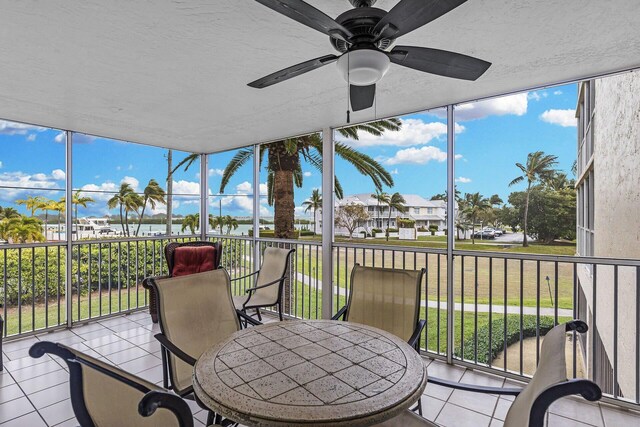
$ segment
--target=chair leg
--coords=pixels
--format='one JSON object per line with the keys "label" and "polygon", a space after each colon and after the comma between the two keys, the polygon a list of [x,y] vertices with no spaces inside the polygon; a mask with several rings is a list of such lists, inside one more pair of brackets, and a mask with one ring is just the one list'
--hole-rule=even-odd
{"label": "chair leg", "polygon": [[212,411],[208,411],[207,419],[206,424],[208,426],[210,426],[214,424],[215,415]]}
{"label": "chair leg", "polygon": [[283,304],[279,303],[278,304],[279,320],[281,321],[285,320],[283,318],[282,309],[282,305]]}
{"label": "chair leg", "polygon": [[256,308],[256,313],[258,317],[258,320],[261,321],[262,321],[261,313],[260,312],[259,308]]}

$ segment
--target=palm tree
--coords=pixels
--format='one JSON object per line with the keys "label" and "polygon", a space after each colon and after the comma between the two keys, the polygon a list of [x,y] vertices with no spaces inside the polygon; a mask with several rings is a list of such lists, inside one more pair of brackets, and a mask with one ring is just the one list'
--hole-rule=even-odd
{"label": "palm tree", "polygon": [[9,207],[5,208],[0,207],[0,219],[8,219],[20,216],[19,212],[14,208]]}
{"label": "palm tree", "polygon": [[545,186],[546,185],[551,189],[555,191],[560,191],[565,189],[574,187],[575,183],[574,179],[569,179],[566,173],[556,172],[545,181]]}
{"label": "palm tree", "polygon": [[215,231],[215,229],[219,227],[220,229],[220,234],[223,234],[223,228],[225,221],[224,217],[222,216],[215,216],[211,214],[209,214],[208,220],[209,224],[213,231]]}
{"label": "palm tree", "polygon": [[[300,188],[303,183],[303,174],[301,166],[301,157],[317,170],[322,172],[322,139],[318,133],[260,145],[260,165],[267,156],[267,202],[274,207],[275,238],[293,238],[295,205],[294,198],[294,186]],[[342,142],[335,142],[335,153],[353,165],[355,169],[372,180],[376,189],[381,190],[383,185],[393,186],[392,176],[381,164],[371,157],[352,148]],[[380,135],[387,130],[400,130],[401,122],[397,119],[387,119],[337,130],[344,137],[357,140],[360,131]],[[224,170],[219,192],[223,193],[230,179],[253,155],[253,147],[239,150]],[[339,180],[335,177],[335,194],[340,200],[343,194]]]}
{"label": "palm tree", "polygon": [[40,242],[45,240],[45,239],[42,233],[42,223],[40,219],[33,217],[20,216],[16,217],[6,218],[0,221],[0,238],[8,241],[10,240],[15,243]]}
{"label": "palm tree", "polygon": [[528,154],[526,166],[516,162],[516,166],[522,171],[522,175],[515,178],[508,184],[511,186],[527,180],[527,185],[526,193],[523,230],[524,234],[523,241],[523,247],[528,247],[528,241],[527,235],[528,229],[528,216],[530,193],[532,184],[538,181],[547,181],[555,172],[554,165],[557,164],[557,156],[551,155],[547,155],[541,151],[538,151]]}
{"label": "palm tree", "polygon": [[164,190],[160,187],[158,183],[155,179],[151,179],[148,183],[144,190],[142,205],[142,209],[140,214],[138,224],[135,235],[137,236],[139,233],[145,210],[148,202],[153,210],[155,209],[157,203],[162,204],[166,204],[165,198],[166,194]]}
{"label": "palm tree", "polygon": [[174,167],[172,167],[172,160],[173,150],[168,150],[167,157],[168,172],[167,175],[167,186],[166,201],[167,211],[166,234],[171,236],[172,216],[172,207],[173,193],[172,189],[173,185],[173,175],[179,168],[185,165],[184,171],[187,171],[192,164],[198,159],[200,155],[194,153],[189,155]]}
{"label": "palm tree", "polygon": [[311,197],[307,200],[302,203],[302,206],[305,206],[305,213],[312,209],[313,210],[314,226],[314,236],[316,233],[316,221],[317,223],[316,216],[317,210],[322,208],[322,197],[319,189],[313,189]]}
{"label": "palm tree", "polygon": [[478,192],[470,194],[465,194],[465,213],[471,222],[472,226],[472,243],[475,244],[475,226],[478,216],[487,210],[491,208],[490,200],[484,197]]}
{"label": "palm tree", "polygon": [[60,200],[56,201],[52,201],[49,207],[50,210],[58,212],[57,218],[58,228],[58,238],[60,238],[61,230],[62,217],[61,217],[63,212],[65,212],[66,208],[66,204],[65,197],[62,197]]}
{"label": "palm tree", "polygon": [[230,235],[230,233],[232,229],[234,230],[238,228],[238,223],[236,219],[229,215],[225,215],[227,216],[224,216],[224,224],[227,228],[227,235]]}
{"label": "palm tree", "polygon": [[59,202],[49,199],[43,198],[39,206],[38,205],[39,210],[44,211],[45,213],[44,227],[45,233],[45,237],[47,237],[48,221],[48,211],[50,210],[54,210],[55,206],[53,206]]}
{"label": "palm tree", "polygon": [[143,203],[143,197],[138,194],[134,192],[126,194],[123,201],[123,205],[125,216],[125,220],[126,232],[127,236],[130,236],[129,221],[129,213],[134,212],[137,214]]}
{"label": "palm tree", "polygon": [[391,214],[393,208],[395,208],[398,212],[403,213],[407,210],[405,205],[406,201],[400,193],[396,192],[391,195],[386,203],[389,208],[389,213],[387,227],[385,235],[388,242],[389,238],[389,233]]}
{"label": "palm tree", "polygon": [[189,214],[184,217],[182,221],[181,232],[184,232],[188,227],[189,229],[191,234],[195,234],[196,230],[200,229],[199,228],[199,214],[195,213],[197,214]]}
{"label": "palm tree", "polygon": [[[387,193],[376,189],[376,190],[375,194],[371,194],[371,197],[375,199],[377,202],[377,215],[378,219],[375,220],[377,221],[380,217],[381,219],[381,211],[380,206],[382,203],[386,204],[389,199],[390,195]],[[382,221],[380,218],[380,222],[382,225]]]}
{"label": "palm tree", "polygon": [[14,202],[19,205],[24,205],[31,213],[32,218],[39,209],[44,199],[40,196],[29,196],[25,199],[19,199]]}
{"label": "palm tree", "polygon": [[82,197],[81,195],[81,191],[83,190],[78,189],[72,196],[72,202],[74,206],[76,225],[77,228],[78,220],[78,205],[82,206],[86,208],[88,203],[93,203],[94,201],[95,200],[90,197]]}
{"label": "palm tree", "polygon": [[118,205],[119,209],[120,223],[124,235],[125,231],[125,228],[123,216],[123,209],[128,195],[134,193],[133,189],[129,183],[123,182],[122,181],[119,191],[112,197],[107,201],[107,205],[109,209],[115,209]]}

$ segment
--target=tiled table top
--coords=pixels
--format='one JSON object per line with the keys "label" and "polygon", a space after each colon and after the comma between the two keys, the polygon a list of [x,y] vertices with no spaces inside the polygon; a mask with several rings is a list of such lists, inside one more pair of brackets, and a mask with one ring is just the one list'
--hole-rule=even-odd
{"label": "tiled table top", "polygon": [[251,426],[282,425],[319,425],[346,426],[369,425],[391,418],[417,401],[426,386],[426,369],[421,358],[412,347],[395,336],[368,326],[348,322],[311,320],[283,322],[265,325],[240,331],[203,354],[195,367],[194,386],[198,398],[212,409],[231,419]]}

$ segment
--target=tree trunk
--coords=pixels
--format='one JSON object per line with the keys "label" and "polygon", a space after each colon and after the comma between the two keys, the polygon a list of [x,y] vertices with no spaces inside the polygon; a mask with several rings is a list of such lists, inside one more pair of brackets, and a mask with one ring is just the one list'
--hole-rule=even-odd
{"label": "tree trunk", "polygon": [[122,205],[120,202],[120,208],[119,212],[120,218],[120,222],[123,235],[124,237],[125,233],[125,230],[123,216]]}
{"label": "tree trunk", "polygon": [[298,165],[299,159],[297,152],[292,154],[285,151],[284,142],[278,142],[272,144],[269,150],[269,168],[272,172],[274,177],[273,191],[274,201],[274,218],[275,238],[290,239],[294,239],[294,218],[295,210],[293,174]]}
{"label": "tree trunk", "polygon": [[135,235],[136,236],[138,236],[141,225],[147,202],[147,199],[145,199],[139,219],[137,229]]}
{"label": "tree trunk", "polygon": [[274,216],[275,238],[290,239],[294,238],[294,219],[295,207],[293,187],[293,172],[280,170],[274,172]]}
{"label": "tree trunk", "polygon": [[385,235],[386,237],[386,241],[388,241],[390,236],[390,232],[389,230],[390,226],[391,212],[391,206],[389,206],[389,213],[387,226]]}
{"label": "tree trunk", "polygon": [[172,180],[173,182],[172,173],[172,150],[168,150],[167,157],[167,164],[168,168],[167,181],[166,204],[166,235],[171,237],[172,229]]}
{"label": "tree trunk", "polygon": [[528,241],[527,237],[528,227],[527,223],[528,219],[529,199],[531,183],[530,181],[528,184],[526,195],[525,205],[524,220],[524,230],[523,243],[523,247],[528,247]]}
{"label": "tree trunk", "polygon": [[475,220],[476,219],[472,220],[472,244],[475,244]]}
{"label": "tree trunk", "polygon": [[316,226],[317,220],[316,216],[317,212],[317,209],[314,208],[314,237],[317,233],[316,232]]}

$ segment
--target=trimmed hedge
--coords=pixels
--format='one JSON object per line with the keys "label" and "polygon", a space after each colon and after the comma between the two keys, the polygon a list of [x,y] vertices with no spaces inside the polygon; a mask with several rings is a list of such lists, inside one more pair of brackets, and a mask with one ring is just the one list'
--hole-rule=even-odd
{"label": "trimmed hedge", "polygon": [[[259,235],[260,237],[267,238],[274,238],[275,236],[275,230],[260,230]],[[300,230],[295,230],[294,232],[293,239],[298,239],[300,235]],[[247,234],[251,237],[253,237],[253,229],[249,229]],[[312,231],[310,235],[314,235]]]}
{"label": "trimmed hedge", "polygon": [[[477,362],[487,364],[504,351],[504,320],[502,316],[491,321],[491,348],[489,348],[489,325],[484,325],[478,328],[477,336],[472,335],[464,339],[464,353],[463,358],[469,360],[474,360],[474,345],[477,338]],[[507,320],[507,347],[520,341],[520,316],[516,315],[508,315]],[[523,318],[523,338],[536,337],[536,316],[532,315],[525,315]],[[554,327],[554,319],[550,316],[540,316],[540,336],[545,335],[548,331]],[[460,349],[456,349],[455,355],[460,358]]]}

